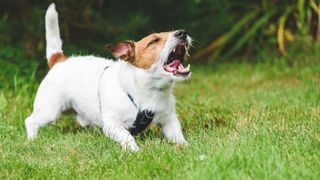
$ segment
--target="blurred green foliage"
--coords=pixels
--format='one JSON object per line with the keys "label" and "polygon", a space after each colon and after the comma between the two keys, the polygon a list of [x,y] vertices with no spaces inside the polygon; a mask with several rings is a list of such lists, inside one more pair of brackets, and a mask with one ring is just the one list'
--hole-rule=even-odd
{"label": "blurred green foliage", "polygon": [[[64,48],[67,54],[83,54],[94,53],[103,56],[111,56],[103,48],[105,44],[130,39],[137,40],[153,32],[167,31],[181,28],[186,29],[195,40],[192,59],[201,62],[214,62],[219,58],[228,57],[236,55],[247,55],[251,56],[262,50],[280,51],[282,55],[287,53],[287,46],[303,50],[311,46],[320,39],[319,17],[319,3],[315,0],[245,0],[241,1],[235,0],[162,0],[155,1],[141,0],[122,0],[112,1],[96,0],[92,1],[78,0],[55,0],[59,14],[60,23],[64,44]],[[53,1],[43,0],[2,0],[0,8],[0,59],[12,64],[22,64],[27,61],[36,61],[45,67],[45,61],[38,61],[44,58],[45,48],[44,16],[47,6]]]}

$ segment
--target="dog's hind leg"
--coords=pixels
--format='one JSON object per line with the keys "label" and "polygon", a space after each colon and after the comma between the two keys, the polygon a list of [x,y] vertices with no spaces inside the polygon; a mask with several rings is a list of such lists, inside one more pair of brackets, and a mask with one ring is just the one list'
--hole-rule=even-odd
{"label": "dog's hind leg", "polygon": [[27,132],[28,139],[33,139],[37,136],[37,132],[39,128],[44,126],[56,120],[64,108],[63,98],[57,93],[51,89],[46,88],[42,88],[40,87],[37,94],[34,105],[34,108],[32,114],[25,120],[25,124]]}
{"label": "dog's hind leg", "polygon": [[89,125],[90,124],[88,120],[87,120],[82,116],[79,114],[78,113],[76,119],[79,124],[81,127],[85,127]]}
{"label": "dog's hind leg", "polygon": [[36,138],[37,134],[39,128],[44,126],[52,122],[57,118],[60,113],[61,112],[53,112],[43,111],[39,110],[41,111],[34,112],[25,120],[25,124],[27,132],[27,136],[29,140]]}

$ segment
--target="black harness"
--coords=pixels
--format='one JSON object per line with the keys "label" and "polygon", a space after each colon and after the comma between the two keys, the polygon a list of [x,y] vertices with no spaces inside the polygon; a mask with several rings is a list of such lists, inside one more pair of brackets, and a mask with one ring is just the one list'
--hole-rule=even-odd
{"label": "black harness", "polygon": [[[141,132],[147,128],[151,123],[154,117],[155,113],[149,110],[141,110],[139,109],[138,113],[134,122],[132,126],[127,130],[133,135],[135,135]],[[102,112],[101,107],[100,88],[100,83],[106,69],[110,66],[106,66],[103,71],[101,75],[100,75],[98,87],[98,94],[99,108],[100,112]],[[134,100],[131,95],[127,94],[128,97],[135,107],[137,108],[139,107],[135,104]]]}

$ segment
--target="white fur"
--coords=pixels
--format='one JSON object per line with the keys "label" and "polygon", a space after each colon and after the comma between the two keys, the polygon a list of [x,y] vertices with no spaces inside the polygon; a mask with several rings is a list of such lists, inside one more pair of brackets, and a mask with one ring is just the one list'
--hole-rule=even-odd
{"label": "white fur", "polygon": [[[139,149],[134,138],[127,129],[131,127],[136,117],[138,110],[130,100],[126,94],[130,94],[133,98],[139,109],[147,109],[156,113],[152,123],[157,123],[162,125],[165,136],[174,143],[184,144],[186,141],[183,135],[175,110],[175,99],[172,93],[175,81],[185,79],[189,77],[179,77],[167,72],[163,69],[163,64],[174,46],[179,42],[173,35],[173,31],[168,39],[165,47],[161,52],[155,64],[153,64],[149,70],[144,70],[136,67],[122,60],[115,61],[93,56],[80,56],[70,57],[67,61],[57,64],[49,71],[47,75],[41,83],[35,99],[33,112],[25,121],[28,137],[30,139],[35,139],[38,129],[56,120],[62,111],[69,108],[73,108],[77,113],[77,120],[81,126],[93,125],[102,128],[104,133],[109,137],[120,143],[124,149],[129,149],[136,152]],[[49,6],[46,17],[46,21],[47,43],[47,56],[53,53],[61,51],[61,42],[57,26],[58,20],[54,5]],[[99,94],[100,92],[101,113],[99,107]],[[103,69],[108,66],[106,70]]]}
{"label": "white fur", "polygon": [[47,44],[46,49],[46,56],[47,60],[49,60],[52,54],[57,53],[63,52],[62,49],[62,41],[60,38],[60,34],[58,20],[58,15],[55,8],[55,4],[53,3],[48,7],[45,18],[46,39]]}

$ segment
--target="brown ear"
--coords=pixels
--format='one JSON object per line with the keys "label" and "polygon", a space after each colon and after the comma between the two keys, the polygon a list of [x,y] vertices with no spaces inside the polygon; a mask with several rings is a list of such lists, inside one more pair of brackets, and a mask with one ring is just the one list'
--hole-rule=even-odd
{"label": "brown ear", "polygon": [[115,58],[119,58],[124,60],[126,61],[133,62],[135,54],[135,48],[134,41],[126,41],[115,44],[107,44],[105,47],[112,53]]}

